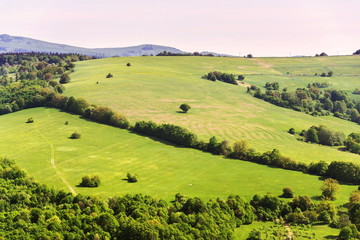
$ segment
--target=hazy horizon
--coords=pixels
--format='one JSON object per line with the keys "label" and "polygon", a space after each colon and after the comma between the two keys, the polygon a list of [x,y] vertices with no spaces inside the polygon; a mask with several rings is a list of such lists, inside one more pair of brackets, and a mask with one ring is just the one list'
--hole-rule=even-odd
{"label": "hazy horizon", "polygon": [[337,1],[333,0],[325,0],[293,2],[282,0],[268,1],[264,0],[248,1],[225,0],[221,1],[210,0],[206,1],[201,0],[194,2],[189,0],[177,1],[154,0],[150,2],[143,0],[137,0],[129,2],[110,0],[101,2],[94,0],[72,2],[71,0],[51,1],[34,0],[30,2],[23,0],[14,0],[10,2],[1,2],[0,6],[4,10],[0,18],[4,24],[2,28],[2,32],[9,35],[27,37],[45,41],[90,48],[124,47],[145,44],[153,44],[174,47],[186,52],[207,51],[242,56],[250,53],[256,56],[294,56],[299,55],[312,56],[318,53],[325,52],[330,55],[349,55],[360,48],[360,35],[359,28],[360,16],[357,12],[360,6],[360,1],[352,0]]}

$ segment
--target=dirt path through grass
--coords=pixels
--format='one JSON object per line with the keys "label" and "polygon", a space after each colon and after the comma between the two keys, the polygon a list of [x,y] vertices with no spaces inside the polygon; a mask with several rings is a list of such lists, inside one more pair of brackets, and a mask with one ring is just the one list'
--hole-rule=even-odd
{"label": "dirt path through grass", "polygon": [[55,152],[53,144],[51,143],[50,142],[47,138],[38,128],[36,124],[34,124],[35,129],[39,134],[46,142],[50,147],[50,160],[51,166],[54,170],[56,174],[68,188],[72,194],[76,195],[76,191],[73,188],[68,182],[62,175],[57,168],[56,164],[55,163]]}

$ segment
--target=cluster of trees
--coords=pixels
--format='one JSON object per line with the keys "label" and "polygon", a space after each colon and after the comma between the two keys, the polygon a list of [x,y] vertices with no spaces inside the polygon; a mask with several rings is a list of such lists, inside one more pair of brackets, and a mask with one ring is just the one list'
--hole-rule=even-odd
{"label": "cluster of trees", "polygon": [[[327,73],[324,72],[319,75],[322,77],[332,77],[333,76],[333,72],[331,71],[330,71]],[[317,75],[316,73],[315,75]]]}
{"label": "cluster of trees", "polygon": [[212,53],[202,54],[198,52],[188,53],[174,53],[166,51],[164,51],[160,53],[155,56],[204,56],[213,57],[214,55]]}
{"label": "cluster of trees", "polygon": [[345,142],[346,150],[351,152],[353,153],[360,154],[360,133],[350,133],[348,137]]}
{"label": "cluster of trees", "polygon": [[73,194],[52,189],[33,181],[26,173],[18,168],[13,161],[6,159],[0,159],[0,181],[1,189],[0,212],[1,216],[0,221],[0,236],[6,239],[16,239],[20,236],[24,239],[127,239],[131,240],[140,239],[234,239],[234,228],[244,224],[250,224],[255,218],[253,209],[249,202],[238,196],[231,196],[224,200],[220,199],[205,201],[195,197],[191,198],[178,194],[171,203],[140,194],[110,197],[106,202],[95,197]]}
{"label": "cluster of trees", "polygon": [[311,126],[308,130],[304,131],[304,139],[307,143],[308,142],[316,143],[329,146],[340,146],[344,144],[345,136],[343,132],[336,132],[324,125],[319,125],[321,126]]}
{"label": "cluster of trees", "polygon": [[44,106],[48,106],[58,108],[63,110],[69,112],[81,115],[87,118],[95,121],[101,123],[121,128],[127,129],[131,126],[125,116],[114,111],[107,107],[98,106],[94,105],[90,105],[87,101],[82,98],[67,97],[60,94],[52,93],[47,97],[48,101],[44,102]]}
{"label": "cluster of trees", "polygon": [[274,82],[270,83],[271,82],[266,82],[265,87],[267,90],[279,90],[279,84],[278,82]]}
{"label": "cluster of trees", "polygon": [[3,75],[0,84],[5,86],[15,81],[26,80],[43,80],[54,85],[53,81],[61,76],[61,83],[65,83],[66,80],[63,75],[67,71],[73,71],[74,66],[75,68],[74,62],[79,61],[91,59],[92,58],[83,55],[71,54],[56,54],[34,53],[18,53],[14,54],[10,53],[6,53],[4,54],[0,54],[0,75]]}
{"label": "cluster of trees", "polygon": [[[214,72],[210,72],[206,75],[202,76],[203,79],[211,80],[212,81],[216,81],[216,80],[231,84],[238,85],[238,83],[236,80],[234,75],[232,74],[224,73],[216,71],[212,71]],[[244,78],[244,76],[243,75],[239,75],[238,78],[238,80],[243,80]]]}
{"label": "cluster of trees", "polygon": [[352,54],[355,55],[360,55],[360,49],[356,51]]}
{"label": "cluster of trees", "polygon": [[132,131],[149,136],[157,137],[157,138],[161,139],[180,145],[193,148],[196,148],[198,143],[196,134],[190,132],[186,129],[182,127],[170,124],[157,124],[151,121],[138,121],[132,129]]}
{"label": "cluster of trees", "polygon": [[[304,141],[330,146],[339,146],[344,145],[346,146],[346,150],[353,153],[360,154],[360,133],[353,133],[349,134],[345,140],[345,136],[343,132],[336,132],[324,125],[318,126],[311,126],[308,130],[304,130],[298,135],[303,138]],[[296,134],[296,133],[294,128],[290,128],[288,132],[291,134]]]}
{"label": "cluster of trees", "polygon": [[330,164],[324,161],[320,161],[316,163],[311,163],[308,167],[308,168],[307,172],[313,174],[330,178],[335,179],[339,181],[355,184],[360,184],[360,165],[349,162],[332,161]]}
{"label": "cluster of trees", "polygon": [[289,108],[315,116],[325,116],[333,113],[334,116],[343,119],[355,122],[360,124],[360,101],[349,98],[345,91],[327,89],[322,92],[319,87],[315,86],[311,84],[308,88],[300,88],[290,93],[285,87],[282,91],[276,90],[267,90],[264,92],[259,88],[254,85],[248,88],[247,92],[258,98],[284,108]]}
{"label": "cluster of trees", "polygon": [[315,87],[318,88],[327,88],[331,86],[331,83],[325,82],[319,83],[321,82],[315,82],[310,84],[308,84],[307,88]]}
{"label": "cluster of trees", "polygon": [[[49,101],[48,97],[56,93],[61,93],[65,90],[61,83],[66,83],[70,81],[70,78],[68,74],[75,66],[73,62],[79,60],[84,60],[89,59],[89,57],[73,54],[55,54],[33,53],[18,53],[16,54],[0,54],[0,71],[3,75],[0,81],[0,114],[4,114],[17,111],[22,109],[34,107],[43,106],[45,102]],[[55,79],[60,77],[60,81]]]}
{"label": "cluster of trees", "polygon": [[100,184],[100,180],[99,176],[91,176],[85,175],[87,176],[82,177],[82,180],[80,184],[79,185],[79,186],[84,187],[98,187]]}

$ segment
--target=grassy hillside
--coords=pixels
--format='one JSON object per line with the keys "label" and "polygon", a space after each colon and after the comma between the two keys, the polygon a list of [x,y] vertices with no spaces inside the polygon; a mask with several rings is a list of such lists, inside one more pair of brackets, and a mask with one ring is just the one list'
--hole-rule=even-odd
{"label": "grassy hillside", "polygon": [[[101,59],[77,63],[75,73],[71,74],[72,79],[71,83],[67,84],[65,94],[70,96],[83,97],[91,103],[107,106],[125,114],[131,122],[142,120],[150,120],[160,123],[171,123],[183,126],[196,133],[203,139],[207,140],[214,135],[221,139],[232,141],[243,139],[247,140],[250,146],[259,151],[265,151],[277,148],[286,156],[298,161],[309,162],[322,160],[327,161],[341,160],[345,161],[360,162],[360,155],[342,152],[336,149],[297,141],[287,130],[292,127],[299,131],[308,128],[313,125],[324,124],[338,131],[342,131],[346,134],[360,131],[359,125],[332,117],[314,117],[290,110],[277,107],[253,97],[246,93],[246,88],[219,82],[213,82],[201,79],[202,75],[215,70],[237,74],[245,74],[245,82],[261,85],[268,81],[279,81],[282,87],[305,87],[308,83],[330,81],[336,88],[350,90],[355,88],[359,81],[360,69],[356,64],[359,56],[348,56],[346,57],[310,58],[255,58],[251,59],[237,58],[183,57],[142,57]],[[189,103],[192,108],[187,114],[177,113],[180,103]],[[327,72],[333,70],[335,76],[331,78],[313,77],[314,73]],[[108,79],[104,77],[110,72],[115,76]],[[131,62],[131,67],[126,66],[127,62]],[[305,74],[310,76],[297,76]]]}
{"label": "grassy hillside", "polygon": [[[9,157],[13,159],[32,176],[37,180],[50,186],[78,193],[97,195],[104,197],[128,193],[141,193],[168,200],[172,200],[176,193],[180,192],[190,196],[198,196],[204,199],[220,197],[224,198],[231,194],[238,194],[249,199],[255,194],[264,194],[268,192],[280,195],[284,186],[291,186],[298,195],[308,195],[315,197],[319,195],[322,182],[318,177],[291,171],[273,168],[243,161],[226,159],[196,150],[169,145],[122,130],[82,119],[75,115],[68,114],[55,109],[37,108],[0,116],[0,155]],[[100,176],[102,182],[99,188],[82,188],[76,186],[81,182],[81,177],[88,174]],[[342,185],[337,203],[345,203],[351,191],[355,190],[357,186],[348,186]],[[139,183],[129,183],[125,180],[127,172],[139,174]],[[68,137],[76,130],[82,134],[81,139],[73,140]],[[34,123],[25,123],[30,116],[34,119]],[[69,125],[63,124],[69,120]]]}

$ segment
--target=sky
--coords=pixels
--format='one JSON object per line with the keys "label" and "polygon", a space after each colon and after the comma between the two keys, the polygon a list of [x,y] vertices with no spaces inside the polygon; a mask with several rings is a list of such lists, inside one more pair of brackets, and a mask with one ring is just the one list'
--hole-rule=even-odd
{"label": "sky", "polygon": [[360,48],[360,0],[245,0],[126,0],[14,0],[9,1],[0,1],[0,8],[1,34],[33,38],[46,41],[91,48],[136,46],[142,44],[154,44],[175,47],[187,52],[202,51],[208,51],[243,56],[251,53],[255,56],[294,56],[301,55],[310,56],[324,52],[330,55],[348,55]]}

